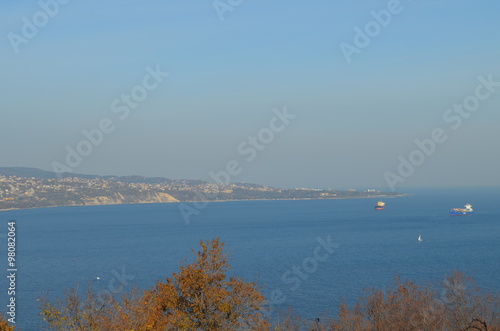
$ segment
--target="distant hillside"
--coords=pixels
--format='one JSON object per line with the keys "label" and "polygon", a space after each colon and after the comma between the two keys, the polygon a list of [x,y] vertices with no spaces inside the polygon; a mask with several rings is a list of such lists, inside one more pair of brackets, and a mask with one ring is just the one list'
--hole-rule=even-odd
{"label": "distant hillside", "polygon": [[78,178],[84,178],[88,179],[95,178],[99,178],[102,176],[93,175],[89,175],[68,173],[64,173],[60,175],[56,174],[55,172],[47,171],[35,168],[23,167],[0,167],[0,175],[9,176],[14,176],[31,178],[44,179],[73,177]]}
{"label": "distant hillside", "polygon": [[57,178],[56,174],[53,172],[41,170],[36,168],[20,167],[0,167],[0,175],[9,176],[27,177],[29,178],[33,177],[38,178]]}
{"label": "distant hillside", "polygon": [[176,180],[160,177],[130,176],[114,176],[110,175],[106,176],[92,175],[69,173],[56,174],[55,172],[47,171],[35,168],[23,167],[0,167],[0,175],[7,176],[14,176],[30,178],[45,179],[67,178],[102,179],[127,183],[145,183],[156,184],[154,183],[170,184],[181,181],[189,185],[198,185],[204,183],[202,180]]}
{"label": "distant hillside", "polygon": [[343,191],[300,188],[296,189],[283,189],[254,184],[240,183],[219,184],[197,180],[175,180],[159,177],[129,176],[99,176],[64,173],[61,177],[53,172],[32,168],[12,167],[0,169],[0,210],[26,208],[115,204],[185,202],[202,200],[207,201],[297,199],[326,199],[369,198],[385,196],[396,197],[402,194],[374,190],[360,191],[353,190]]}

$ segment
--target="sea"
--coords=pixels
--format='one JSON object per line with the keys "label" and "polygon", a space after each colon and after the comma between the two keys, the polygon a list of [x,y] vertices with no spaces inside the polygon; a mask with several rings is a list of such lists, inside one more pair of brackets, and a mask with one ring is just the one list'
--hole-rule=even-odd
{"label": "sea", "polygon": [[[0,282],[1,311],[6,313],[9,297],[7,290],[7,221],[16,221],[16,325],[25,331],[40,330],[44,325],[40,316],[39,299],[45,297],[53,301],[63,296],[65,290],[72,288],[85,290],[90,283],[97,292],[122,294],[134,288],[148,289],[178,271],[180,265],[192,262],[201,240],[220,238],[231,263],[229,274],[257,283],[268,300],[271,313],[292,308],[301,317],[313,319],[325,313],[335,314],[341,301],[354,304],[367,288],[384,288],[392,284],[395,277],[412,280],[421,285],[439,284],[454,270],[462,271],[473,278],[482,289],[500,292],[500,187],[485,188],[442,188],[401,190],[411,195],[394,198],[381,198],[386,204],[385,210],[373,210],[378,198],[325,200],[235,201],[209,203],[187,222],[183,217],[178,203],[48,208],[0,212],[0,266],[3,276]],[[475,214],[470,216],[449,216],[449,208],[462,207],[467,203],[472,204]],[[420,234],[423,242],[416,240]]]}

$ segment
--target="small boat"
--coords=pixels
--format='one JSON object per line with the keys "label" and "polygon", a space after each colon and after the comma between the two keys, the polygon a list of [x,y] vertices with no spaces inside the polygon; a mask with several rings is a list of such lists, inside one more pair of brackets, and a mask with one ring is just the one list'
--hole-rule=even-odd
{"label": "small boat", "polygon": [[472,215],[473,213],[472,205],[468,204],[467,204],[463,207],[465,208],[454,208],[450,210],[450,215],[454,216],[463,215]]}
{"label": "small boat", "polygon": [[424,241],[423,240],[421,237],[421,235],[419,235],[418,240],[420,242]]}
{"label": "small boat", "polygon": [[374,208],[377,210],[381,210],[385,208],[385,203],[381,201],[378,201]]}

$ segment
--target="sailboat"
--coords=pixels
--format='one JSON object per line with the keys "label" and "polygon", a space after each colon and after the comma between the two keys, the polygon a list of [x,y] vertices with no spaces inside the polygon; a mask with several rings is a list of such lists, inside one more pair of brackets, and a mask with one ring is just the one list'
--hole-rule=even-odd
{"label": "sailboat", "polygon": [[421,235],[419,235],[418,240],[420,242],[424,241],[423,240],[421,237]]}

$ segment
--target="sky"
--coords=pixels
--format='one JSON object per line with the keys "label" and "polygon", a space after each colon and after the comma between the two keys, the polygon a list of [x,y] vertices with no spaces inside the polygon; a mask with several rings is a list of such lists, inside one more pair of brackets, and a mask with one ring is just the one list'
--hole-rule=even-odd
{"label": "sky", "polygon": [[384,1],[214,0],[142,0],[52,0],[0,2],[0,166],[18,166],[101,175],[137,175],[253,183],[282,187],[337,188],[374,188],[404,191],[405,186],[498,186],[500,162],[500,84],[499,1],[397,0]]}

